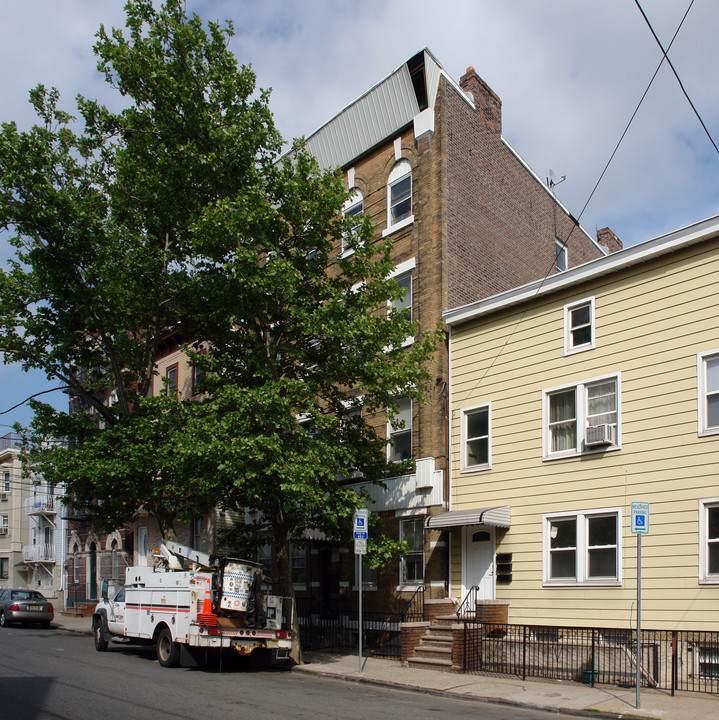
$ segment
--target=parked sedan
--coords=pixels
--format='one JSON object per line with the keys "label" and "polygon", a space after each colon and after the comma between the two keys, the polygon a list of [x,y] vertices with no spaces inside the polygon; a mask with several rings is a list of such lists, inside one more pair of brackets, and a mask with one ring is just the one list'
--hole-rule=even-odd
{"label": "parked sedan", "polygon": [[19,589],[0,589],[0,626],[6,627],[11,623],[40,623],[44,628],[49,626],[54,617],[54,607],[41,593],[33,590]]}

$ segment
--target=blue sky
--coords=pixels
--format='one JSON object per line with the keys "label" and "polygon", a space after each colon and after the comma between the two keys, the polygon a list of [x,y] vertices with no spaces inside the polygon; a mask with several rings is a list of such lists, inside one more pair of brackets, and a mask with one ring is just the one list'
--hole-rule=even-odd
{"label": "blue sky", "polygon": [[[447,0],[442,4],[429,0],[303,0],[187,0],[187,9],[207,19],[232,19],[237,34],[231,45],[240,63],[253,64],[260,87],[272,89],[271,103],[279,129],[287,139],[310,133],[426,45],[455,80],[471,65],[503,100],[503,135],[542,179],[552,170],[565,180],[555,191],[576,217],[582,210],[660,60],[660,51],[633,0],[553,0],[547,4],[529,0]],[[665,62],[581,220],[589,232],[609,225],[628,246],[719,213],[719,158]],[[26,99],[28,90],[39,82],[58,87],[69,110],[77,92],[110,103],[117,102],[96,71],[91,47],[98,25],[123,25],[122,0],[0,0],[0,122],[15,120],[25,128],[34,120]],[[719,144],[719,42],[719,4],[712,0],[695,0],[669,55],[714,140]],[[51,387],[41,374],[22,374],[16,366],[0,366],[0,413],[35,392]],[[642,5],[663,44],[668,45],[691,0],[643,0]],[[0,415],[0,426],[29,421],[29,412],[23,409]],[[67,397],[57,392],[45,398],[63,407]],[[0,260],[7,258],[6,238],[0,235]]]}

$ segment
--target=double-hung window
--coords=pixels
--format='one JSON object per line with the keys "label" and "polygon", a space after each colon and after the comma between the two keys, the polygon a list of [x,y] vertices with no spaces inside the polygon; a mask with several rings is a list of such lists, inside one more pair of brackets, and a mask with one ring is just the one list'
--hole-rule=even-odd
{"label": "double-hung window", "polygon": [[409,273],[396,278],[397,281],[403,294],[400,298],[391,302],[390,307],[401,314],[404,319],[412,321],[412,277]]}
{"label": "double-hung window", "polygon": [[490,465],[490,405],[484,405],[466,409],[462,411],[462,470],[471,470],[488,469]]}
{"label": "double-hung window", "polygon": [[412,401],[408,398],[399,398],[397,402],[397,413],[394,422],[389,424],[388,428],[389,440],[389,460],[399,462],[412,458]]}
{"label": "double-hung window", "polygon": [[700,353],[698,357],[698,426],[700,435],[719,434],[719,351]]}
{"label": "double-hung window", "polygon": [[170,397],[176,397],[178,390],[178,365],[175,364],[168,367],[166,371],[166,394]]}
{"label": "double-hung window", "polygon": [[544,582],[548,585],[615,585],[621,582],[620,550],[621,528],[621,513],[619,508],[586,512],[544,515]]}
{"label": "double-hung window", "polygon": [[699,540],[700,544],[699,551],[699,582],[710,584],[719,584],[719,498],[699,500]]}
{"label": "double-hung window", "polygon": [[383,234],[388,234],[413,222],[412,177],[412,168],[408,160],[403,159],[395,164],[388,178],[387,195],[388,207],[387,228]]}
{"label": "double-hung window", "polygon": [[400,540],[406,542],[409,547],[409,552],[402,558],[400,569],[400,585],[421,584],[424,577],[424,519],[421,517],[401,519],[400,528]]}
{"label": "double-hung window", "polygon": [[293,584],[296,590],[304,590],[307,586],[307,576],[306,549],[290,544],[290,564]]}
{"label": "double-hung window", "polygon": [[363,196],[360,190],[353,188],[349,197],[345,203],[343,210],[343,216],[350,219],[352,224],[349,230],[344,233],[342,240],[342,256],[350,255],[353,251],[352,244],[353,235],[359,230],[360,224],[360,217],[364,211],[363,200]]}
{"label": "double-hung window", "polygon": [[5,471],[7,472],[4,472],[3,485],[4,492],[9,492],[10,490],[10,472]]}
{"label": "double-hung window", "polygon": [[[400,315],[405,319],[411,321],[416,319],[413,310],[413,291],[412,274],[416,266],[415,257],[398,264],[389,277],[396,280],[399,285],[401,293],[400,298],[387,302],[387,311]],[[403,347],[414,343],[414,336],[409,335],[402,343]]]}
{"label": "double-hung window", "polygon": [[559,241],[555,241],[555,253],[556,257],[555,262],[555,268],[557,273],[566,271],[567,267],[567,246],[563,243]]}
{"label": "double-hung window", "polygon": [[544,392],[544,426],[545,444],[544,455],[545,459],[568,456],[579,453],[618,448],[620,439],[620,391],[619,375],[592,380]]}
{"label": "double-hung window", "polygon": [[565,306],[564,311],[565,354],[571,354],[595,348],[594,307],[594,298],[590,298]]}

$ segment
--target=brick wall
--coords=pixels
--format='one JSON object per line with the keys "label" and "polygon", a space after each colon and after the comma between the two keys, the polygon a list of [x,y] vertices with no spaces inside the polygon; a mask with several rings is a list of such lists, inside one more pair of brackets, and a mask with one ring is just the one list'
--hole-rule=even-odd
{"label": "brick wall", "polygon": [[447,82],[441,82],[439,102],[443,120],[441,127],[445,136],[447,188],[447,212],[448,234],[446,263],[447,307],[457,307],[555,273],[555,238],[567,243],[569,264],[574,266],[603,255],[601,250],[562,209],[545,187],[517,158],[502,140],[499,131],[501,127],[501,102],[470,67],[459,83],[475,98],[479,108],[473,110]]}

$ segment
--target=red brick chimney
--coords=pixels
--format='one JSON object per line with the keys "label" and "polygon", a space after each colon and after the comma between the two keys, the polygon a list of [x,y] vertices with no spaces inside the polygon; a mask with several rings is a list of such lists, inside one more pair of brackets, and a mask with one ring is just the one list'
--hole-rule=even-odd
{"label": "red brick chimney", "polygon": [[610,228],[606,227],[597,231],[597,240],[601,247],[609,254],[616,252],[623,249],[623,243],[613,231]]}
{"label": "red brick chimney", "polygon": [[478,76],[474,68],[470,66],[460,80],[460,86],[470,97],[473,101],[481,118],[490,131],[497,134],[501,134],[502,127],[501,100],[491,89],[483,79]]}

